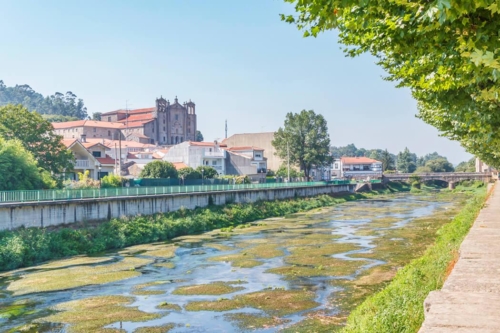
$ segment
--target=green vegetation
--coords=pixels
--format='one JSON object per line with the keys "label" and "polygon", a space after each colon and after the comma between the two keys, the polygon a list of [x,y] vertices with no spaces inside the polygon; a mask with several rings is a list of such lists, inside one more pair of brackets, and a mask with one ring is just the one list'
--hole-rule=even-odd
{"label": "green vegetation", "polygon": [[[19,104],[31,111],[36,111],[40,114],[55,116],[63,116],[69,119],[83,119],[87,118],[87,110],[81,98],[77,100],[77,96],[70,91],[69,91],[64,94],[57,92],[53,95],[44,97],[43,95],[33,90],[30,86],[25,84],[12,87],[7,87],[1,79],[0,82],[0,105],[11,104]],[[47,119],[50,121],[61,121],[56,119],[57,120]]]}
{"label": "green vegetation", "polygon": [[179,178],[188,179],[201,179],[202,177],[201,173],[191,167],[185,167],[187,168],[182,168],[179,170],[178,171],[178,176]]}
{"label": "green vegetation", "polygon": [[196,169],[197,172],[201,174],[203,179],[211,179],[215,178],[218,174],[216,170],[213,167],[209,166],[198,166]]}
{"label": "green vegetation", "polygon": [[205,139],[204,138],[202,134],[199,130],[197,130],[195,136],[195,141],[197,142],[201,142]]}
{"label": "green vegetation", "polygon": [[278,156],[284,160],[289,159],[290,164],[299,168],[303,171],[306,178],[309,178],[309,173],[313,165],[320,166],[328,164],[332,162],[332,158],[329,152],[330,144],[330,140],[326,121],[322,115],[318,114],[311,110],[302,110],[299,114],[287,113],[283,128],[280,127],[275,134],[272,143],[276,150]]}
{"label": "green vegetation", "polygon": [[[118,249],[135,245],[168,240],[183,235],[190,235],[225,227],[234,227],[244,223],[270,217],[282,216],[362,198],[367,198],[371,194],[352,194],[334,198],[325,195],[312,198],[295,199],[244,204],[231,204],[223,206],[213,206],[191,210],[183,209],[173,212],[151,216],[139,216],[132,218],[114,219],[94,227],[82,226],[78,229],[70,228],[62,228],[52,231],[46,229],[32,228],[0,232],[0,271],[30,266],[43,261],[81,254],[96,254],[107,250]],[[379,193],[389,193],[409,190],[409,188],[401,183],[393,183]]]}
{"label": "green vegetation", "polygon": [[112,174],[111,174],[104,176],[101,180],[101,185],[100,183],[101,188],[113,188],[122,187],[124,182],[126,179],[118,175]]}
{"label": "green vegetation", "polygon": [[20,141],[16,140],[5,140],[0,137],[0,190],[10,190],[14,189],[21,190],[30,190],[55,187],[56,183],[51,177],[48,172],[38,168],[38,165],[32,154],[24,148]]}
{"label": "green vegetation", "polygon": [[303,30],[305,36],[317,36],[322,32],[333,30],[338,33],[338,41],[345,46],[344,50],[346,54],[353,57],[367,52],[376,57],[379,65],[388,73],[386,80],[396,82],[398,87],[408,87],[418,103],[419,118],[438,129],[444,136],[457,141],[471,153],[479,157],[489,165],[496,167],[500,166],[500,126],[499,79],[500,69],[498,32],[500,28],[500,7],[496,1],[384,1],[380,0],[364,1],[329,0],[284,0],[294,4],[298,15],[282,15],[282,20],[296,25]]}
{"label": "green vegetation", "polygon": [[260,314],[242,313],[233,313],[231,314],[225,314],[224,317],[230,320],[235,322],[238,327],[242,330],[260,329],[273,327],[284,324],[291,320],[286,319],[282,319],[277,317],[273,317]]}
{"label": "green vegetation", "polygon": [[98,296],[79,300],[71,301],[56,305],[53,309],[61,311],[53,315],[43,318],[42,321],[69,324],[68,332],[73,333],[103,332],[108,330],[103,329],[104,326],[117,322],[124,321],[131,322],[148,321],[161,317],[157,314],[152,314],[141,311],[136,307],[126,306],[133,302],[134,298],[121,296]]}
{"label": "green vegetation", "polygon": [[[370,297],[351,313],[343,332],[347,333],[354,332],[417,332],[424,318],[423,301],[430,291],[441,288],[445,280],[449,267],[456,259],[456,254],[463,239],[469,230],[485,200],[484,187],[478,187],[474,190],[476,194],[454,219],[439,230],[435,244],[426,250],[422,257],[416,259],[402,269],[398,271],[395,277],[389,285],[380,292]],[[464,189],[456,189],[457,192]]]}
{"label": "green vegetation", "polygon": [[179,287],[172,292],[172,294],[177,295],[217,295],[228,294],[245,289],[242,287],[235,287],[230,284],[232,283],[224,282],[215,282],[209,284],[195,285]]}
{"label": "green vegetation", "polygon": [[473,157],[468,161],[464,161],[458,164],[456,168],[455,169],[456,172],[475,172],[475,157]]}
{"label": "green vegetation", "polygon": [[18,139],[27,151],[31,152],[38,163],[39,167],[51,173],[59,175],[73,169],[73,154],[62,144],[60,136],[54,134],[52,124],[43,118],[36,112],[31,112],[19,105],[7,105],[0,108],[0,136],[7,140]]}
{"label": "green vegetation", "polygon": [[157,161],[150,162],[146,164],[140,174],[139,178],[164,178],[162,179],[171,178],[178,178],[178,173],[176,169],[173,164],[167,161],[161,161],[157,160]]}

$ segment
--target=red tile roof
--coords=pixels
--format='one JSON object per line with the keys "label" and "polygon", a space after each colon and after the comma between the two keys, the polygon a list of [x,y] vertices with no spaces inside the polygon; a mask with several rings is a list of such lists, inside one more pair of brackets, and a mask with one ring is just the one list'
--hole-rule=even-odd
{"label": "red tile roof", "polygon": [[121,113],[130,113],[128,114],[141,113],[152,112],[156,110],[156,107],[148,107],[150,108],[145,108],[129,110],[121,109],[116,110],[103,113],[102,112],[102,116],[106,116]]}
{"label": "red tile roof", "polygon": [[60,141],[68,148],[74,144],[77,140],[75,139],[64,139]]}
{"label": "red tile roof", "polygon": [[232,151],[236,151],[253,150],[263,150],[265,149],[253,146],[236,146],[228,148],[227,149],[227,150]]}
{"label": "red tile roof", "polygon": [[381,163],[381,162],[370,158],[364,157],[342,157],[341,160],[343,164],[364,164]]}
{"label": "red tile roof", "polygon": [[[215,143],[213,142],[202,142],[188,141],[190,146],[202,146],[211,147],[215,147]],[[227,147],[227,145],[225,144],[220,144],[219,142],[219,147]]]}
{"label": "red tile roof", "polygon": [[90,127],[109,128],[120,129],[124,127],[124,125],[120,123],[114,122],[97,121],[91,120],[77,120],[79,121],[61,122],[52,123],[54,129],[62,129],[78,127]]}
{"label": "red tile roof", "polygon": [[112,158],[108,155],[105,156],[107,157],[100,158],[96,158],[101,164],[110,165],[114,165],[115,163],[115,159]]}
{"label": "red tile roof", "polygon": [[118,121],[118,122],[122,123],[126,123],[128,119],[128,122],[141,121],[150,120],[154,119],[152,113],[147,113],[145,114],[139,114],[129,115],[129,117]]}
{"label": "red tile roof", "polygon": [[183,168],[187,168],[188,166],[182,162],[174,162],[172,163],[176,169],[177,170],[179,170]]}

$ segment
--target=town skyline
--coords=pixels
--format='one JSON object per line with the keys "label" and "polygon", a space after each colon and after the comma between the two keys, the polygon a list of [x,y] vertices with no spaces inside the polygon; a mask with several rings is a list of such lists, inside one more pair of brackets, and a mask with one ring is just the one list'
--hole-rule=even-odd
{"label": "town skyline", "polygon": [[[436,129],[415,118],[416,104],[408,90],[395,88],[393,83],[382,80],[383,72],[367,54],[355,59],[344,58],[333,34],[325,34],[316,39],[304,39],[296,28],[279,21],[279,15],[292,9],[282,2],[263,3],[259,6],[243,3],[198,4],[194,7],[177,1],[166,3],[152,1],[147,4],[112,1],[102,4],[92,2],[100,11],[94,10],[92,5],[81,5],[50,1],[43,5],[30,3],[26,13],[27,2],[6,1],[6,8],[11,14],[0,26],[16,26],[22,16],[24,24],[18,28],[26,43],[19,43],[11,36],[0,37],[6,51],[0,57],[0,70],[6,85],[27,84],[45,95],[71,90],[84,100],[90,115],[95,112],[106,112],[127,107],[134,109],[154,106],[154,100],[162,95],[171,100],[176,96],[182,101],[196,100],[199,128],[207,141],[224,138],[224,122],[228,120],[228,134],[276,131],[281,126],[286,113],[312,109],[326,117],[333,146],[344,146],[350,143],[366,148],[385,148],[396,153],[407,147],[419,155],[435,151],[447,156],[454,165],[471,157],[458,143],[441,137]],[[27,48],[36,49],[37,61],[33,61]],[[60,29],[61,24],[71,25],[71,30]],[[245,17],[230,13],[248,13]],[[40,37],[52,46],[42,44]],[[196,20],[197,24],[184,24]]]}

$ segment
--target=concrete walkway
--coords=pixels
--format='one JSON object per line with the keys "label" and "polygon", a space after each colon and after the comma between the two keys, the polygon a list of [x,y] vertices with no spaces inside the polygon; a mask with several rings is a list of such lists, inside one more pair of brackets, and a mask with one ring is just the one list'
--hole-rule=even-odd
{"label": "concrete walkway", "polygon": [[500,332],[500,184],[496,184],[486,206],[480,213],[469,233],[464,240],[460,248],[460,257],[441,290],[431,292],[424,302],[425,320],[419,333],[464,333],[468,332],[495,333]]}

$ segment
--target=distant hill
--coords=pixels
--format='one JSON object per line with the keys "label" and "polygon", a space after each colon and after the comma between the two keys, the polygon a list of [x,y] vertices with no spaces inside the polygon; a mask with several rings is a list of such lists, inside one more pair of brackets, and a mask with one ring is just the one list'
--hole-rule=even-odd
{"label": "distant hill", "polygon": [[85,119],[88,117],[87,110],[82,99],[78,99],[76,95],[69,91],[64,94],[57,92],[53,95],[44,97],[43,95],[33,90],[30,86],[25,84],[12,87],[7,87],[1,79],[0,82],[0,106],[8,104],[21,104],[31,111],[36,111],[41,114],[46,115],[55,115],[67,117],[74,119]]}

